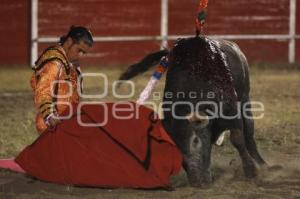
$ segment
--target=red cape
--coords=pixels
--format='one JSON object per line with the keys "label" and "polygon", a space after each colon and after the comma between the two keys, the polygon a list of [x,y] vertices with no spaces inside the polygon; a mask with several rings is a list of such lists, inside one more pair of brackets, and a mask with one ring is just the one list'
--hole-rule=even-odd
{"label": "red cape", "polygon": [[[45,181],[62,184],[67,184],[84,186],[107,187],[148,188],[164,187],[169,186],[169,177],[174,174],[178,173],[181,167],[182,157],[175,145],[163,128],[160,120],[153,119],[154,114],[152,110],[144,106],[138,106],[134,103],[119,105],[115,103],[105,103],[106,108],[102,105],[85,105],[81,107],[81,113],[77,111],[78,106],[74,106],[75,113],[71,119],[65,120],[57,126],[55,130],[45,132],[32,144],[24,149],[15,160],[28,174]],[[86,124],[91,124],[100,123],[107,119],[107,123],[102,126],[90,127],[79,125],[77,115],[80,115],[80,120]],[[124,108],[123,112],[112,113],[116,105],[120,109]],[[120,117],[132,116],[133,113],[134,118],[126,119],[116,119],[116,115]],[[124,109],[134,107],[134,112]]]}

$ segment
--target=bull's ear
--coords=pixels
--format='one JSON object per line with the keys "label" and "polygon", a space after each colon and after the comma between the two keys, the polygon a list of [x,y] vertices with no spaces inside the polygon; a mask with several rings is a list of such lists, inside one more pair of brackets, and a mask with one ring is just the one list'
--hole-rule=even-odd
{"label": "bull's ear", "polygon": [[205,128],[209,123],[209,119],[208,115],[204,112],[200,111],[201,112],[193,112],[187,115],[186,118],[190,123],[193,123],[199,125],[200,128]]}

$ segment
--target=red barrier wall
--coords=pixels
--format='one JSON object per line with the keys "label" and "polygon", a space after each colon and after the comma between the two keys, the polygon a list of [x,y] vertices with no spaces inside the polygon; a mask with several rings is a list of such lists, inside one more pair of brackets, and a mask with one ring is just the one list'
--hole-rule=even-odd
{"label": "red barrier wall", "polygon": [[[90,28],[95,36],[134,36],[138,35],[151,36],[160,35],[160,0],[90,0],[86,1],[76,0],[39,0],[39,36],[60,36],[67,32],[70,25],[83,25]],[[241,0],[237,1],[227,0],[210,0],[206,28],[206,34],[287,34],[289,30],[289,0]],[[23,65],[29,64],[30,48],[30,1],[18,0],[0,0],[0,42],[5,46],[0,55],[0,65],[10,65],[14,64]],[[159,49],[160,42],[156,41],[136,42],[106,42],[96,43],[91,53],[84,58],[84,64],[124,64],[134,62],[146,53]],[[286,62],[288,58],[288,40],[238,40],[237,42],[251,62],[263,61],[274,62]],[[198,0],[169,0],[169,35],[194,34],[194,24]],[[300,34],[300,3],[297,1],[297,33]],[[300,42],[298,39],[296,53],[298,62],[300,60]],[[39,44],[39,52],[44,48],[49,44]]]}
{"label": "red barrier wall", "polygon": [[1,46],[0,53],[0,66],[7,65],[25,65],[29,63],[30,59],[30,27],[29,20],[30,8],[29,1],[19,0],[1,0],[0,5],[0,42]]}

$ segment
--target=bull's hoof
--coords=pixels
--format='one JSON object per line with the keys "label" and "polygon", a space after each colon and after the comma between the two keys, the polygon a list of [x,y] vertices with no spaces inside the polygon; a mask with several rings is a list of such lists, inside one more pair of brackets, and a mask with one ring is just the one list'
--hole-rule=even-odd
{"label": "bull's hoof", "polygon": [[245,165],[244,170],[245,176],[248,178],[255,178],[258,174],[257,168],[256,168],[254,164],[252,165],[253,164],[246,166]]}

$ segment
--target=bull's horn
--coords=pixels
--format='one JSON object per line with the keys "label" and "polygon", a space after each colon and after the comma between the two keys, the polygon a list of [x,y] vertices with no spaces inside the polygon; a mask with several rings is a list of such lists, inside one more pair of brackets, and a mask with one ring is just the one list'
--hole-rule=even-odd
{"label": "bull's horn", "polygon": [[187,120],[191,122],[192,123],[198,123],[202,129],[203,128],[206,127],[209,123],[209,119],[208,115],[204,112],[200,111],[201,112],[193,112],[189,114],[186,116]]}

